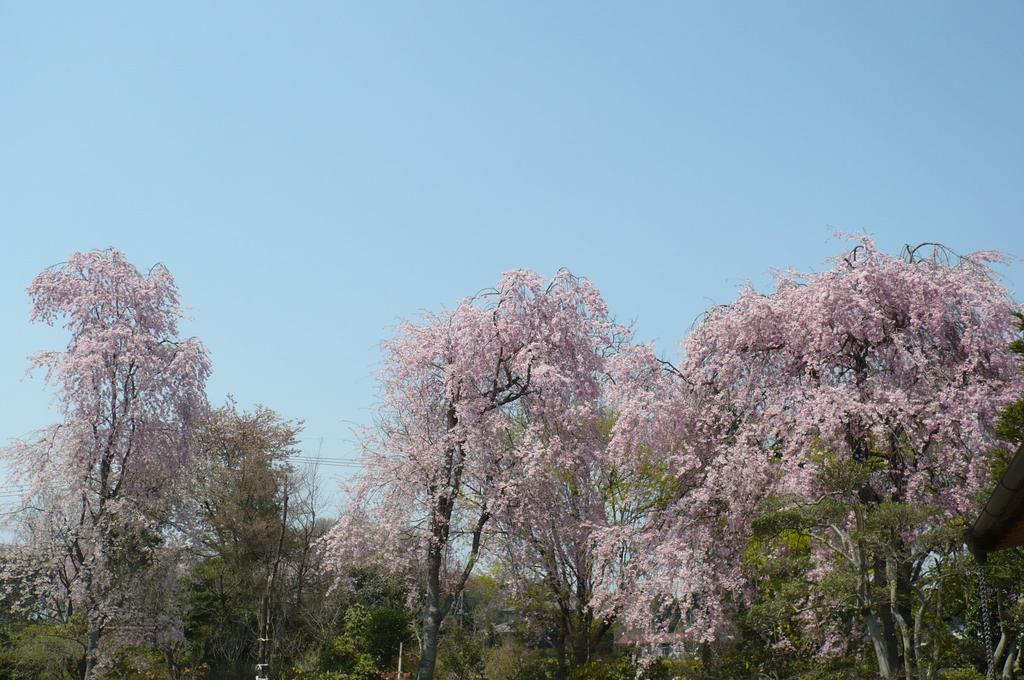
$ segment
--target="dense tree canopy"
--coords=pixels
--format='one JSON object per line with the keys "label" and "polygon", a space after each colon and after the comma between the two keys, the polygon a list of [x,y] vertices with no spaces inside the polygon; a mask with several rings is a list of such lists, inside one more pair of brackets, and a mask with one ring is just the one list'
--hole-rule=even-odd
{"label": "dense tree canopy", "polygon": [[414,669],[420,679],[563,680],[772,677],[801,678],[976,678],[988,666],[1005,679],[1020,677],[1024,660],[1024,559],[1018,549],[992,556],[984,582],[964,543],[964,530],[1024,433],[1023,310],[998,280],[992,252],[962,256],[930,243],[890,256],[862,237],[819,273],[779,272],[771,292],[744,288],[733,303],[712,308],[683,341],[681,360],[671,364],[615,321],[594,284],[562,270],[549,279],[520,269],[505,274],[496,287],[402,326],[384,345],[377,419],[364,433],[359,471],[345,488],[340,517],[326,515],[315,470],[299,467],[301,424],[265,407],[209,406],[204,391],[211,364],[201,343],[177,334],[182,316],[174,280],[161,265],[141,273],[116,250],[79,253],[40,274],[29,287],[33,320],[63,325],[71,336],[65,351],[40,353],[30,360],[56,389],[61,422],[3,451],[27,492],[8,517],[16,538],[0,548],[0,678],[294,678],[300,680],[378,679]]}
{"label": "dense tree canopy", "polygon": [[398,337],[386,343],[381,420],[365,460],[366,470],[353,492],[350,510],[329,537],[329,548],[338,562],[375,556],[394,568],[406,568],[424,594],[423,618],[424,642],[419,677],[433,678],[439,626],[472,573],[493,518],[532,512],[522,493],[538,476],[547,477],[552,460],[564,465],[592,454],[592,447],[583,445],[601,414],[595,410],[604,360],[622,340],[626,331],[612,322],[597,290],[588,282],[561,271],[549,282],[530,272],[515,271],[505,275],[497,288],[461,302],[456,308],[404,325]]}
{"label": "dense tree canopy", "polygon": [[116,250],[74,254],[67,262],[44,271],[31,283],[32,319],[49,324],[62,323],[71,335],[66,351],[41,352],[32,358],[32,367],[45,370],[47,381],[56,386],[62,421],[30,441],[18,443],[10,450],[14,470],[29,486],[25,504],[41,503],[41,508],[27,523],[30,551],[13,565],[26,565],[33,575],[24,594],[51,603],[50,610],[67,619],[79,608],[87,620],[88,644],[85,673],[88,678],[98,673],[102,644],[112,630],[130,633],[136,601],[122,596],[130,592],[145,560],[139,550],[155,549],[167,489],[174,486],[189,455],[189,427],[205,403],[204,385],[211,366],[199,341],[178,338],[177,324],[182,315],[173,277],[160,265],[143,275]]}
{"label": "dense tree canopy", "polygon": [[[873,645],[883,677],[914,673],[922,639],[915,637],[913,616],[927,605],[918,585],[934,566],[950,535],[941,531],[971,511],[973,497],[987,480],[996,414],[1020,395],[1024,384],[1008,346],[1013,337],[1015,304],[987,266],[992,254],[958,257],[941,247],[909,249],[900,257],[889,257],[864,238],[851,251],[834,260],[831,269],[820,274],[779,273],[776,290],[768,296],[747,288],[733,304],[713,309],[685,342],[681,366],[620,395],[622,453],[663,461],[679,482],[678,494],[640,540],[633,559],[647,578],[637,580],[647,597],[634,599],[633,621],[642,626],[653,606],[682,607],[695,634],[707,641],[725,633],[736,611],[758,586],[745,573],[744,554],[755,531],[793,531],[810,542],[807,577],[822,585],[844,573],[865,633]],[[851,631],[831,628],[829,613],[844,619],[836,600],[820,601],[809,593],[800,611],[817,625],[820,653],[844,652]],[[666,403],[649,412],[653,392]]]}

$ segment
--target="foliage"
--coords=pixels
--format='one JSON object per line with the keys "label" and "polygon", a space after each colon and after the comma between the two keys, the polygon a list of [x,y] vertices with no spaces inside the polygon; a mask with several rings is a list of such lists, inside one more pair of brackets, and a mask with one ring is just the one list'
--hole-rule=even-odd
{"label": "foliage", "polygon": [[633,680],[636,676],[636,669],[628,657],[622,656],[611,662],[604,661],[590,662],[575,668],[568,676],[568,680]]}
{"label": "foliage", "polygon": [[356,604],[348,609],[343,618],[343,631],[322,654],[321,661],[322,665],[337,671],[341,676],[350,680],[369,680],[375,677],[378,671],[378,661],[371,652],[370,634],[371,616],[362,605]]}
{"label": "foliage", "polygon": [[[996,433],[998,437],[1006,441],[1020,443],[1024,442],[1024,396],[1008,406],[999,416],[996,427]],[[1015,338],[1010,344],[1010,350],[1019,357],[1024,357],[1024,313],[1016,312],[1014,315],[1017,321],[1021,337]]]}
{"label": "foliage", "polygon": [[[908,249],[902,257],[888,257],[864,237],[852,251],[832,261],[832,268],[819,274],[780,273],[772,295],[745,289],[733,304],[713,309],[684,343],[684,364],[660,377],[654,375],[618,396],[620,450],[626,467],[652,456],[665,460],[682,485],[673,506],[630,549],[644,576],[625,613],[636,627],[650,625],[650,611],[672,606],[684,609],[690,635],[707,643],[723,636],[760,587],[742,560],[751,536],[775,534],[771,558],[809,548],[804,573],[811,585],[798,609],[816,656],[841,655],[864,634],[884,677],[915,674],[932,663],[915,617],[937,607],[929,582],[936,562],[956,549],[949,541],[990,475],[986,454],[997,442],[992,433],[998,412],[1020,396],[1024,386],[1015,355],[1006,349],[1014,334],[1011,313],[1018,308],[988,268],[990,252],[961,258],[939,248],[922,257],[920,249]],[[625,367],[631,375],[643,372],[643,355]],[[610,548],[623,543],[619,531],[608,532]],[[660,405],[651,423],[652,404]]]}
{"label": "foliage", "polygon": [[511,639],[505,639],[499,644],[486,651],[484,661],[483,676],[489,680],[547,680],[558,677],[558,660],[543,651],[529,648],[521,642]]}
{"label": "foliage", "polygon": [[78,617],[68,624],[21,624],[9,625],[0,630],[0,650],[0,678],[14,680],[34,678],[49,680],[68,680],[81,677],[86,641],[84,621]]}
{"label": "foliage", "polygon": [[328,537],[327,546],[335,563],[343,567],[370,562],[405,572],[423,595],[423,648],[418,675],[425,680],[433,677],[441,625],[485,550],[494,518],[535,510],[522,491],[533,482],[550,480],[549,469],[558,463],[568,464],[591,452],[577,443],[585,440],[599,414],[594,411],[606,354],[618,344],[625,331],[610,321],[606,307],[595,287],[563,270],[548,282],[529,271],[506,272],[497,289],[462,301],[455,309],[425,316],[421,323],[404,323],[398,336],[385,344],[380,421],[367,446],[365,472],[353,490],[348,511]]}
{"label": "foliage", "polygon": [[[17,541],[0,549],[0,678],[119,678],[183,680],[250,678],[261,654],[273,680],[370,680],[402,668],[446,680],[722,680],[734,678],[977,678],[986,661],[980,572],[962,541],[965,527],[1024,437],[1024,314],[991,273],[992,253],[960,257],[938,246],[887,257],[864,237],[820,274],[781,273],[771,294],[745,289],[733,304],[714,308],[684,341],[682,361],[674,367],[614,322],[595,286],[564,271],[547,280],[526,271],[509,272],[494,289],[403,327],[385,346],[380,419],[365,437],[366,455],[339,522],[322,516],[315,473],[292,465],[302,425],[267,408],[209,407],[203,391],[210,364],[200,342],[176,334],[181,314],[174,281],[162,266],[140,273],[116,250],[79,254],[39,275],[30,288],[34,320],[64,324],[71,337],[66,350],[33,357],[57,391],[62,423],[4,451],[29,490],[16,519]],[[1024,661],[1024,550],[991,554],[988,565],[997,677],[1016,678]]]}
{"label": "foliage", "polygon": [[[183,317],[174,278],[160,265],[143,275],[116,250],[74,253],[67,262],[39,273],[28,289],[32,302],[31,319],[51,325],[61,323],[71,336],[65,351],[43,351],[32,358],[32,368],[45,370],[47,383],[55,387],[63,421],[29,441],[18,442],[6,452],[16,475],[29,486],[24,505],[31,508],[21,526],[22,542],[17,557],[5,563],[15,570],[5,582],[17,581],[27,597],[22,606],[64,622],[80,609],[87,624],[86,676],[96,677],[118,646],[134,640],[126,631],[144,617],[138,579],[157,554],[167,519],[166,505],[189,455],[188,434],[192,422],[205,403],[204,385],[210,368],[205,349],[197,340],[178,338],[178,321]],[[159,630],[175,636],[174,626]],[[105,634],[115,626],[121,631],[118,635]]]}

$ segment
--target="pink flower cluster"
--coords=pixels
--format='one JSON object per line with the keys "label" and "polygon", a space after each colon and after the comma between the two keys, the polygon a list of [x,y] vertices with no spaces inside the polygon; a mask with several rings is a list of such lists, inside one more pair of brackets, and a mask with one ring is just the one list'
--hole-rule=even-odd
{"label": "pink flower cluster", "polygon": [[[385,348],[382,417],[368,448],[366,473],[352,491],[350,513],[327,541],[340,566],[373,557],[422,580],[423,556],[438,539],[438,510],[454,499],[459,510],[442,518],[449,577],[487,551],[479,518],[502,530],[506,557],[542,575],[560,564],[587,568],[592,590],[590,604],[600,617],[613,617],[652,640],[681,629],[698,641],[727,635],[732,611],[757,592],[741,565],[754,520],[767,497],[787,497],[809,505],[822,497],[822,461],[882,462],[859,492],[866,498],[928,508],[934,523],[971,512],[974,496],[986,481],[995,415],[1024,392],[1024,379],[1007,345],[1015,334],[1013,312],[1020,309],[987,265],[999,258],[990,252],[961,258],[940,247],[909,249],[896,258],[880,252],[869,238],[861,238],[823,273],[780,272],[770,295],[747,287],[733,304],[714,308],[683,344],[683,359],[677,367],[660,360],[650,346],[630,344],[628,332],[612,324],[595,288],[564,273],[547,283],[527,271],[507,274],[497,291],[405,327]],[[815,579],[823,578],[839,558],[851,558],[845,524],[835,528],[835,542],[815,546]],[[900,538],[912,551],[925,526]]]}

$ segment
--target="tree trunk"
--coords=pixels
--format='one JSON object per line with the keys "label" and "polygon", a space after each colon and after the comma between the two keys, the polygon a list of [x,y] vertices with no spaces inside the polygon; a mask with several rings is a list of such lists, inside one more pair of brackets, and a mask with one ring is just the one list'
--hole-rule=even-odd
{"label": "tree trunk", "polygon": [[92,680],[99,677],[97,669],[99,658],[100,628],[96,620],[90,615],[88,623],[88,644],[83,677],[87,680]]}
{"label": "tree trunk", "polygon": [[568,618],[564,610],[561,613],[559,629],[557,634],[556,647],[558,651],[558,663],[557,678],[566,678],[570,672],[571,646],[571,636]]}
{"label": "tree trunk", "polygon": [[440,580],[441,558],[441,547],[432,545],[428,558],[428,568],[426,594],[422,615],[423,630],[422,651],[418,668],[417,680],[433,680],[435,672],[439,639],[439,633],[442,617]]}
{"label": "tree trunk", "polygon": [[181,669],[179,663],[176,661],[174,653],[171,649],[165,647],[162,651],[171,680],[181,680]]}
{"label": "tree trunk", "polygon": [[573,666],[576,667],[586,664],[590,661],[590,655],[591,651],[590,646],[593,623],[593,616],[588,607],[577,613],[577,623],[572,642]]}
{"label": "tree trunk", "polygon": [[1002,680],[1013,680],[1014,676],[1014,667],[1016,659],[1019,653],[1019,641],[1015,638],[1010,646],[1002,669],[1001,676]]}
{"label": "tree trunk", "polygon": [[900,654],[897,627],[894,620],[893,609],[888,602],[876,602],[869,593],[870,584],[862,583],[861,608],[863,620],[878,663],[880,677],[884,680],[893,680],[904,676],[904,657]]}
{"label": "tree trunk", "polygon": [[1010,641],[1004,626],[1000,625],[1000,637],[993,653],[993,665],[996,669],[1000,666],[1003,660],[1004,653],[1008,651],[1007,647]]}
{"label": "tree trunk", "polygon": [[[85,604],[83,608],[86,616],[87,634],[87,645],[83,676],[84,680],[92,680],[99,677],[100,648],[103,625],[99,603],[105,599],[99,592],[100,588],[93,572],[86,572],[84,580],[85,590]],[[109,542],[105,539],[102,543],[105,550]],[[105,551],[104,556],[110,553]]]}
{"label": "tree trunk", "polygon": [[[417,680],[433,680],[435,674],[441,622],[447,611],[442,608],[441,574],[443,553],[448,541],[453,510],[460,489],[465,455],[460,444],[445,451],[446,486],[439,494],[434,506],[430,524],[431,534],[428,552],[425,600],[422,615],[423,631],[422,652],[418,668]],[[458,425],[458,419],[454,403],[449,403],[446,413],[446,429],[450,432]],[[474,551],[478,548],[479,534],[474,539]],[[458,595],[457,591],[450,594],[452,598]],[[473,568],[470,561],[468,569]]]}
{"label": "tree trunk", "polygon": [[260,626],[257,648],[256,679],[270,677],[269,669],[270,657],[273,650],[271,635],[271,629],[272,602],[281,561],[284,542],[287,530],[289,498],[289,490],[286,484],[284,489],[282,519],[275,557],[268,574],[265,591],[261,600],[261,605],[259,622]]}
{"label": "tree trunk", "polygon": [[885,560],[889,594],[889,611],[901,644],[896,646],[896,651],[902,657],[904,677],[909,680],[914,677],[914,669],[916,657],[911,628],[909,624],[912,609],[911,605],[910,570],[909,566],[904,563],[897,564],[896,560],[890,558]]}
{"label": "tree trunk", "polygon": [[[878,602],[872,590],[872,582],[869,576],[867,550],[863,542],[859,542],[853,552],[857,577],[857,594],[861,615],[877,661],[880,677],[884,680],[894,680],[902,673],[901,660],[897,653],[897,645],[891,610],[888,603]],[[881,580],[873,585],[885,590],[885,575],[884,566],[879,560],[875,560],[873,572],[876,579]],[[858,525],[863,527],[863,519],[858,512]]]}
{"label": "tree trunk", "polygon": [[865,625],[875,653],[879,668],[879,675],[884,680],[893,680],[896,676],[894,675],[895,667],[893,663],[892,665],[887,643],[882,628],[873,612],[869,611],[864,614]]}

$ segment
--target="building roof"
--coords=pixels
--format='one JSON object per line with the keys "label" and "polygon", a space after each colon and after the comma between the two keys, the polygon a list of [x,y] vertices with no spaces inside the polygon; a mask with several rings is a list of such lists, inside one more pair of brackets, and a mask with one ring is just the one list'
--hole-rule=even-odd
{"label": "building roof", "polygon": [[1024,443],[1018,449],[1004,472],[977,519],[968,532],[968,544],[972,552],[979,557],[993,551],[1024,545]]}

